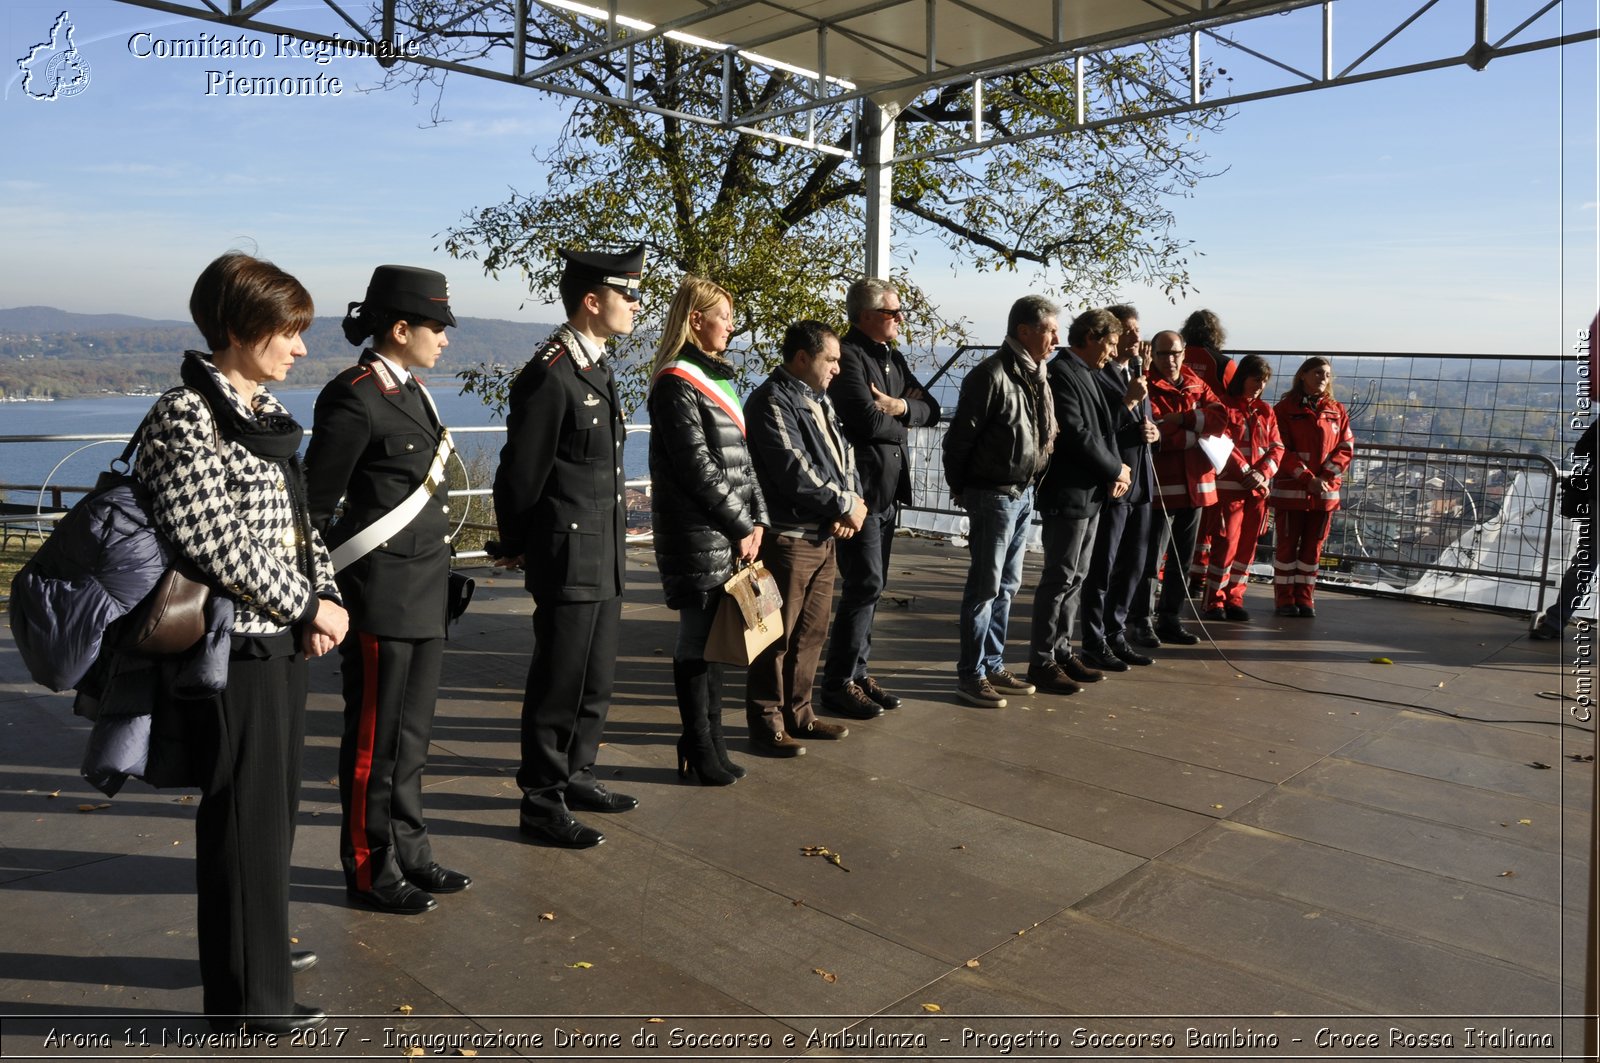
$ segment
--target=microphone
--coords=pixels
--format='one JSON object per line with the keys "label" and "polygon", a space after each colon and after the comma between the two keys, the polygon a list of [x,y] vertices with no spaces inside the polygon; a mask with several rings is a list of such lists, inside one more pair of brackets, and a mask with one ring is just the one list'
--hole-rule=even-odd
{"label": "microphone", "polygon": [[1132,377],[1137,377],[1143,375],[1143,371],[1142,358],[1136,354],[1130,358],[1129,365],[1130,373]]}

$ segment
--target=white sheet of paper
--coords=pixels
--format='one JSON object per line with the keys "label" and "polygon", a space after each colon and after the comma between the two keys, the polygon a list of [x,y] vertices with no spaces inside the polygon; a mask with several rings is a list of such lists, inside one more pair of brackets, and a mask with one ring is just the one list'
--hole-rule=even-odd
{"label": "white sheet of paper", "polygon": [[1220,473],[1224,468],[1228,457],[1234,449],[1234,445],[1230,437],[1219,435],[1213,436],[1203,436],[1198,439],[1198,445],[1210,462],[1216,472]]}

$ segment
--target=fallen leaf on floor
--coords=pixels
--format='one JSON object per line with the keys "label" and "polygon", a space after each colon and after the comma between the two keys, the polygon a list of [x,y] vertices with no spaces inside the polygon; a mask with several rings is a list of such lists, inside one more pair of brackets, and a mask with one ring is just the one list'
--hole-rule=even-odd
{"label": "fallen leaf on floor", "polygon": [[836,853],[831,853],[826,856],[826,861],[835,866],[848,873],[851,869],[844,867],[842,861],[842,857]]}
{"label": "fallen leaf on floor", "polygon": [[1320,918],[1321,912],[1308,912],[1303,915],[1303,918],[1308,920]]}
{"label": "fallen leaf on floor", "polygon": [[186,803],[194,801],[194,795],[186,794],[175,799],[174,803]]}
{"label": "fallen leaf on floor", "polygon": [[1107,714],[1106,718],[1111,719],[1115,719],[1117,718],[1116,714]]}
{"label": "fallen leaf on floor", "polygon": [[298,944],[300,940],[298,937],[292,936],[289,939],[291,944]]}
{"label": "fallen leaf on floor", "polygon": [[1569,754],[1567,759],[1581,763],[1594,761],[1595,757],[1593,754]]}
{"label": "fallen leaf on floor", "polygon": [[1532,825],[1532,820],[1527,818],[1519,819],[1518,823],[1521,825]]}
{"label": "fallen leaf on floor", "polygon": [[1445,686],[1445,682],[1442,681],[1437,684],[1437,688],[1442,688]]}
{"label": "fallen leaf on floor", "polygon": [[417,1045],[412,1045],[405,1047],[402,1051],[403,1057],[419,1057],[425,1055],[425,1049]]}
{"label": "fallen leaf on floor", "polygon": [[408,1004],[402,1004],[397,1007],[396,1011],[401,1014],[406,1015],[413,1013],[414,1007]]}
{"label": "fallen leaf on floor", "polygon": [[968,968],[978,968],[981,964],[977,958],[966,960],[965,966]]}
{"label": "fallen leaf on floor", "polygon": [[540,913],[539,920],[542,921],[553,921],[555,918],[555,914],[551,912]]}
{"label": "fallen leaf on floor", "polygon": [[659,1017],[653,1017],[646,1020],[647,1023],[652,1024],[661,1024],[665,1022],[665,1020]]}
{"label": "fallen leaf on floor", "polygon": [[477,1049],[459,1048],[456,1049],[458,1055],[466,1057],[476,1057],[479,1053]]}
{"label": "fallen leaf on floor", "polygon": [[792,901],[792,906],[799,907],[804,906],[805,903],[803,899],[798,898]]}
{"label": "fallen leaf on floor", "polygon": [[959,844],[951,848],[954,850],[963,850],[966,848],[965,844]]}
{"label": "fallen leaf on floor", "polygon": [[1516,873],[1514,870],[1508,870],[1499,874],[1497,877],[1515,877]]}
{"label": "fallen leaf on floor", "polygon": [[593,965],[589,962],[585,961],[579,961],[575,963],[566,965],[568,968],[583,969],[591,969]]}
{"label": "fallen leaf on floor", "polygon": [[1224,805],[1220,804],[1214,804],[1210,807],[1217,810],[1220,810],[1224,808]]}
{"label": "fallen leaf on floor", "polygon": [[940,1005],[933,1003],[923,1003],[921,1006],[922,1010],[932,1013],[942,1012],[942,1008]]}
{"label": "fallen leaf on floor", "polygon": [[1371,663],[1386,665],[1391,665],[1394,663],[1390,658],[1381,656],[1379,657],[1375,657],[1371,659]]}
{"label": "fallen leaf on floor", "polygon": [[81,804],[77,806],[77,810],[82,813],[88,813],[109,808],[112,806],[108,803],[99,803],[97,804]]}
{"label": "fallen leaf on floor", "polygon": [[813,973],[819,975],[824,982],[832,984],[838,982],[838,975],[820,968],[814,968]]}
{"label": "fallen leaf on floor", "polygon": [[1530,767],[1540,770],[1549,770],[1552,766],[1539,761],[1534,761],[1529,764]]}
{"label": "fallen leaf on floor", "polygon": [[59,797],[61,792],[59,789],[58,789],[46,795],[46,799],[53,799]]}

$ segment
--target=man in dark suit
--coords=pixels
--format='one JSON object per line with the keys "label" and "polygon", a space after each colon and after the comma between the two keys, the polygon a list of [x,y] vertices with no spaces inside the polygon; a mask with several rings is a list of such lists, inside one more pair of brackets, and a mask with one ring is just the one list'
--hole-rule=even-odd
{"label": "man in dark suit", "polygon": [[1150,345],[1141,342],[1139,318],[1134,307],[1121,304],[1106,308],[1123,325],[1115,357],[1096,375],[1104,396],[1113,413],[1120,457],[1132,471],[1130,489],[1122,496],[1108,499],[1101,511],[1090,568],[1082,594],[1082,657],[1089,666],[1105,671],[1127,671],[1130,665],[1150,665],[1152,659],[1129,644],[1124,627],[1142,574],[1155,482],[1149,445],[1159,439],[1159,431],[1151,419],[1143,375]]}
{"label": "man in dark suit", "polygon": [[534,596],[534,644],[523,702],[520,831],[534,841],[567,848],[587,848],[603,843],[604,834],[574,819],[572,811],[624,812],[638,806],[635,798],[608,790],[595,776],[594,764],[612,694],[624,579],[624,419],[614,379],[603,353],[607,340],[633,331],[645,251],[641,245],[621,255],[560,251],[566,263],[559,289],[568,319],[535,353],[513,382],[508,400],[507,437],[493,486],[502,555],[525,570],[526,586]]}
{"label": "man in dark suit", "polygon": [[837,542],[837,562],[842,584],[829,640],[821,698],[824,709],[867,720],[899,706],[900,699],[883,688],[867,671],[876,606],[885,587],[900,505],[912,502],[911,472],[907,441],[911,428],[938,424],[940,407],[927,395],[895,343],[904,315],[897,290],[884,279],[866,278],[853,283],[846,293],[846,311],[852,327],[840,341],[840,367],[827,392],[855,454],[869,515],[858,533]]}
{"label": "man in dark suit", "polygon": [[1077,616],[1082,585],[1088,573],[1101,507],[1107,496],[1119,497],[1128,491],[1132,471],[1118,453],[1114,419],[1095,376],[1115,353],[1122,325],[1106,310],[1090,310],[1078,316],[1068,329],[1068,349],[1049,362],[1048,377],[1059,434],[1039,492],[1044,557],[1033,610],[1028,681],[1045,693],[1071,695],[1080,689],[1078,684],[1103,679],[1103,673],[1083,662],[1071,649],[1071,627]]}
{"label": "man in dark suit", "polygon": [[312,518],[332,551],[339,587],[351,614],[350,632],[341,646],[344,716],[339,782],[343,819],[339,844],[349,900],[361,907],[403,916],[435,908],[433,894],[463,891],[471,879],[434,862],[422,806],[421,781],[433,721],[447,621],[446,597],[451,551],[448,507],[436,493],[450,448],[448,438],[414,373],[434,366],[448,342],[444,329],[454,325],[445,278],[434,270],[382,265],[374,271],[363,302],[352,305],[342,327],[353,345],[373,338],[357,364],[338,375],[319,395],[307,458],[308,500]]}

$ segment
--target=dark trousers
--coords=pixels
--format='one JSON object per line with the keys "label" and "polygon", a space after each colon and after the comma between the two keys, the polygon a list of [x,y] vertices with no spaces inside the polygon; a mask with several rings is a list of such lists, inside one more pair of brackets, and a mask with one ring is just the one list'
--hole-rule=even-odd
{"label": "dark trousers", "polygon": [[521,816],[525,822],[541,822],[566,812],[565,794],[569,790],[592,790],[596,783],[593,769],[613,690],[622,599],[618,596],[599,602],[536,601],[533,618],[534,644],[523,704],[521,734],[522,763],[516,778],[522,791]]}
{"label": "dark trousers", "polygon": [[1152,508],[1150,504],[1126,505],[1107,503],[1101,512],[1089,573],[1082,592],[1082,638],[1086,646],[1096,649],[1123,636],[1130,610],[1143,576]]}
{"label": "dark trousers", "polygon": [[202,795],[196,818],[197,931],[205,1013],[220,1016],[288,1014],[294,1004],[288,918],[290,856],[299,796],[307,688],[305,662],[299,655],[262,658],[236,654],[230,661],[228,687],[219,697],[194,711],[196,761],[203,769]]}
{"label": "dark trousers", "polygon": [[1100,512],[1087,517],[1044,515],[1041,538],[1044,554],[1033,606],[1030,645],[1030,665],[1045,665],[1054,660],[1064,661],[1072,656],[1071,636],[1073,624],[1078,616],[1082,589],[1089,572]]}
{"label": "dark trousers", "polygon": [[795,730],[813,720],[812,689],[826,634],[836,574],[835,541],[830,538],[820,543],[771,533],[763,538],[759,556],[776,581],[783,598],[782,617],[785,632],[752,662],[747,672],[746,713],[751,729]]}
{"label": "dark trousers", "polygon": [[1127,619],[1132,624],[1150,619],[1152,584],[1159,567],[1164,569],[1156,612],[1159,616],[1177,618],[1187,598],[1188,571],[1200,525],[1203,509],[1191,507],[1166,510],[1156,503],[1152,507],[1147,551],[1142,576]]}
{"label": "dark trousers", "polygon": [[836,555],[840,581],[839,600],[828,642],[823,684],[825,689],[842,689],[850,682],[867,677],[876,607],[885,588],[898,512],[892,504],[886,511],[868,515],[861,530],[849,539],[837,541]]}
{"label": "dark trousers", "polygon": [[340,852],[347,886],[364,891],[398,884],[405,871],[424,868],[433,862],[422,802],[421,784],[435,711],[444,643],[443,638],[413,639],[381,637],[365,632],[351,632],[340,648],[345,708],[340,754],[340,794],[343,813]]}

